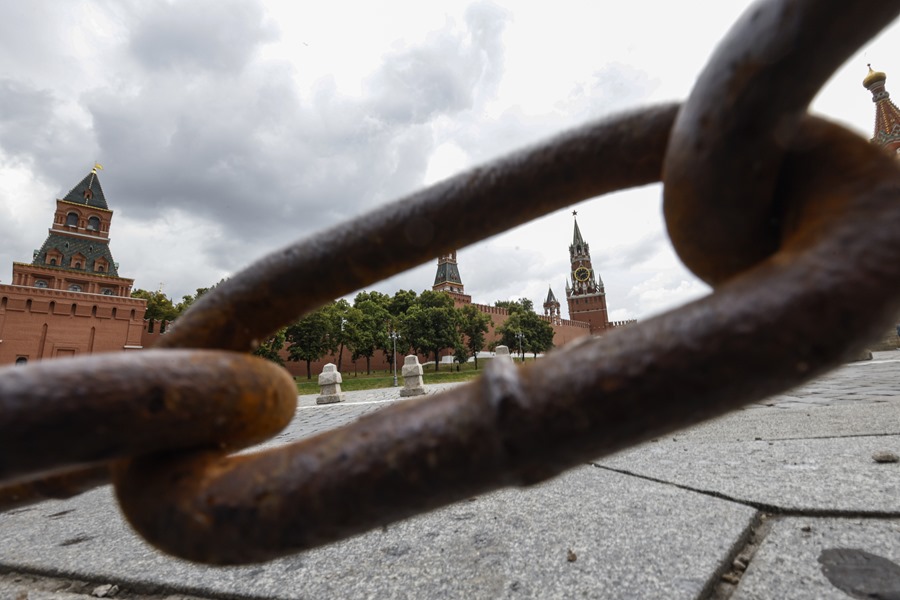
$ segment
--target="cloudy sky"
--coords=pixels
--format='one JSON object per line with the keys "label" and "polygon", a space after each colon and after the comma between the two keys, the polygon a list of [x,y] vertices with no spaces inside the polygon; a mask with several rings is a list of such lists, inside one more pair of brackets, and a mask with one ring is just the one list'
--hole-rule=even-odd
{"label": "cloudy sky", "polygon": [[[135,278],[135,287],[163,291],[174,299],[220,280],[274,249],[494,157],[586,121],[630,107],[684,98],[713,48],[749,2],[738,0],[680,3],[663,0],[522,2],[296,2],[269,0],[31,0],[6,5],[0,29],[0,282],[10,282],[12,261],[27,262],[46,237],[56,202],[99,161],[104,167],[99,178],[114,214],[110,244],[123,276]],[[549,285],[563,299],[574,208],[606,289],[611,319],[645,318],[705,293],[707,288],[681,267],[664,234],[658,185],[583,202],[459,252],[460,269],[466,289],[477,303],[528,296],[540,307]],[[816,99],[812,109],[871,137],[874,108],[861,82],[868,62],[888,73],[887,89],[900,91],[900,33],[895,23],[845,64]],[[382,291],[430,289],[435,271],[434,258],[422,257],[427,264],[375,286]]]}

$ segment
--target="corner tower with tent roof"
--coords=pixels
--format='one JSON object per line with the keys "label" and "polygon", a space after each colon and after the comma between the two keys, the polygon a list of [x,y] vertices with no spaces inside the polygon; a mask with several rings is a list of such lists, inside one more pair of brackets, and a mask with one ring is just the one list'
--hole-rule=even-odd
{"label": "corner tower with tent roof", "polygon": [[96,167],[61,199],[57,199],[54,217],[47,239],[33,257],[32,266],[53,267],[58,270],[79,274],[74,278],[82,281],[70,283],[70,291],[89,291],[82,283],[90,287],[93,292],[106,295],[129,296],[133,280],[118,279],[117,265],[112,257],[109,245],[109,234],[112,215],[101,187]]}

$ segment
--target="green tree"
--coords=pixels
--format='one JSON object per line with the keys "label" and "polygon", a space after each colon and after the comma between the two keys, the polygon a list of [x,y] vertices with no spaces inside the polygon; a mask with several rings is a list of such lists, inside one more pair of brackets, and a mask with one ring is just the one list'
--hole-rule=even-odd
{"label": "green tree", "polygon": [[460,371],[460,365],[465,364],[467,361],[469,356],[468,354],[468,350],[464,344],[460,344],[455,347],[454,352],[454,361],[457,366],[457,371]]}
{"label": "green tree", "polygon": [[455,348],[462,343],[458,329],[459,315],[451,297],[444,293],[425,290],[409,308],[400,320],[400,329],[404,337],[415,351],[424,355],[433,354],[435,359],[435,371],[439,370],[440,359],[439,354],[443,348]]}
{"label": "green tree", "polygon": [[344,299],[339,299],[322,308],[328,326],[327,331],[328,349],[333,353],[337,353],[337,370],[341,372],[343,353],[346,346],[353,350],[353,343],[357,340],[358,336],[356,329],[360,320],[354,308]]}
{"label": "green tree", "polygon": [[398,290],[390,300],[387,308],[391,315],[398,318],[405,314],[408,310],[415,302],[417,298],[417,294],[412,290]]}
{"label": "green tree", "polygon": [[553,340],[555,333],[551,325],[534,312],[527,312],[521,322],[525,330],[526,341],[522,351],[532,352],[535,359],[537,354],[551,350],[554,346]]}
{"label": "green tree", "polygon": [[498,345],[506,345],[510,350],[511,354],[520,354],[521,343],[520,334],[524,335],[520,321],[521,312],[516,311],[511,313],[506,321],[496,328],[496,332],[499,337],[496,343]]}
{"label": "green tree", "polygon": [[172,301],[161,291],[152,292],[141,289],[134,289],[131,294],[131,298],[140,298],[147,301],[147,308],[144,315],[144,319],[172,321],[180,314]]}
{"label": "green tree", "polygon": [[496,329],[500,337],[499,343],[505,345],[519,353],[523,361],[525,352],[532,352],[535,356],[539,352],[543,352],[552,348],[554,332],[551,325],[542,319],[532,311],[517,310],[512,312],[506,322]]}
{"label": "green tree", "polygon": [[228,279],[224,278],[210,287],[205,287],[197,288],[195,294],[191,295],[184,295],[181,301],[176,305],[179,315],[182,314],[192,306],[200,297],[221,285]]}
{"label": "green tree", "polygon": [[534,312],[534,307],[533,303],[530,299],[522,298],[514,301],[496,301],[493,306],[507,309],[510,313],[520,311]]}
{"label": "green tree", "polygon": [[311,362],[321,359],[329,350],[328,332],[328,322],[322,309],[319,309],[302,317],[287,327],[285,333],[285,340],[289,344],[288,351],[290,361],[305,361],[307,366],[307,378],[311,380]]}
{"label": "green tree", "polygon": [[[417,294],[412,290],[398,290],[388,301],[387,307],[390,317],[390,321],[388,325],[388,331],[397,333],[396,348],[400,353],[401,357],[406,355],[412,347],[412,345],[408,338],[404,334],[404,330],[401,326],[401,320],[408,310],[415,302],[417,298]],[[388,361],[392,371],[394,367],[394,340],[389,337],[388,341],[390,345],[384,349],[388,356]]]}
{"label": "green tree", "polygon": [[474,362],[476,370],[478,369],[478,362],[477,353],[483,349],[485,345],[485,334],[489,331],[489,327],[493,325],[493,321],[490,316],[479,311],[474,305],[468,304],[459,309],[460,322],[459,329],[460,333],[465,337],[465,347],[474,358]]}
{"label": "green tree", "polygon": [[[388,329],[391,319],[387,307],[390,301],[390,296],[377,292],[360,292],[354,300],[354,307],[356,311],[353,316],[359,321],[353,325],[356,336],[353,345],[353,360],[365,356],[367,374],[371,374],[371,359],[376,350],[380,349],[388,354],[387,350],[390,340],[388,333]],[[389,361],[393,360],[392,354]]]}
{"label": "green tree", "polygon": [[191,307],[196,300],[209,291],[211,288],[202,287],[204,288],[197,288],[195,295],[184,295],[176,307],[180,315]]}
{"label": "green tree", "polygon": [[281,366],[284,366],[284,362],[279,352],[284,347],[286,339],[286,328],[281,328],[261,343],[258,348],[254,350],[253,354],[269,360]]}

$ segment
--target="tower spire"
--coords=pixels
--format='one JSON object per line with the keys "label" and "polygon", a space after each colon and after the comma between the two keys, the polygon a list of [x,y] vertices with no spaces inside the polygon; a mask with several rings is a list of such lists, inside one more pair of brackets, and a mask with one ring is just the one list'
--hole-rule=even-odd
{"label": "tower spire", "polygon": [[574,221],[574,230],[572,246],[580,245],[584,245],[584,240],[580,231],[577,221],[577,211],[573,210],[572,214]]}
{"label": "tower spire", "polygon": [[561,315],[560,304],[553,293],[552,288],[548,287],[548,295],[543,305],[544,311],[544,315],[550,318],[553,324],[558,325],[561,323]]}
{"label": "tower spire", "polygon": [[464,288],[458,268],[456,249],[437,258],[437,271],[432,289],[435,291],[442,291],[447,293],[453,298],[456,305],[471,304],[471,296],[465,294]]}
{"label": "tower spire", "polygon": [[876,110],[873,136],[871,142],[884,148],[890,152],[900,154],[900,110],[890,99],[890,95],[885,88],[886,76],[884,72],[876,71],[868,64],[869,71],[863,82],[863,86],[872,93],[872,100],[875,104]]}

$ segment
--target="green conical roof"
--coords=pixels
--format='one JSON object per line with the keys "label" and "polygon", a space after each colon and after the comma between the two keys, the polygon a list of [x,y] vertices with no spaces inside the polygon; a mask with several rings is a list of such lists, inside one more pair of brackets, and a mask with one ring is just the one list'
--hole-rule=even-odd
{"label": "green conical roof", "polygon": [[104,194],[100,185],[99,179],[95,171],[91,171],[87,176],[67,193],[63,199],[68,202],[79,204],[83,204],[105,210],[109,210]]}

